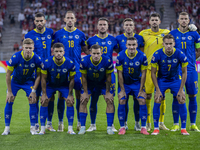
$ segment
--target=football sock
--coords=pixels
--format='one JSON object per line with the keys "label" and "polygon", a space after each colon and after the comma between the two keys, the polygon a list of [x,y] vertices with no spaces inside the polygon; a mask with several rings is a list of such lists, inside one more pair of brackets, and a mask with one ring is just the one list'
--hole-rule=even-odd
{"label": "football sock", "polygon": [[47,120],[51,122],[52,122],[52,120],[54,109],[54,101],[49,101],[48,108],[48,116]]}
{"label": "football sock", "polygon": [[113,122],[114,118],[114,113],[106,113],[107,117],[107,125],[108,127],[112,127]]}
{"label": "football sock", "polygon": [[58,98],[57,106],[58,116],[60,122],[63,122],[64,113],[65,107],[65,100],[64,99],[60,99]]}
{"label": "football sock", "polygon": [[158,127],[159,123],[158,120],[159,122],[160,110],[160,106],[161,104],[160,103],[156,103],[154,102],[153,112],[154,124],[154,128],[158,128],[159,126]]}
{"label": "football sock", "polygon": [[8,103],[7,101],[4,112],[5,123],[5,126],[10,126],[10,123],[12,115],[12,110],[13,102]]}
{"label": "football sock", "polygon": [[100,95],[95,92],[93,92],[91,97],[90,110],[90,114],[91,124],[95,124],[96,120],[97,110],[97,104],[99,96]]}
{"label": "football sock", "polygon": [[147,113],[147,109],[146,104],[144,105],[140,105],[140,110],[139,108],[140,112],[141,124],[141,126],[145,127],[144,126],[146,127]]}
{"label": "football sock", "polygon": [[48,107],[45,107],[41,106],[40,109],[40,120],[41,126],[45,126],[46,119],[48,115]]}
{"label": "football sock", "polygon": [[147,123],[151,123],[151,99],[146,99],[147,113]]}
{"label": "football sock", "polygon": [[190,119],[190,123],[196,123],[197,108],[197,105],[196,96],[194,97],[189,97],[189,107]]}
{"label": "football sock", "polygon": [[81,126],[85,126],[87,115],[87,113],[80,112],[80,114],[79,112]]}
{"label": "football sock", "polygon": [[176,97],[173,98],[172,109],[173,117],[174,123],[179,123],[179,104],[176,98]]}
{"label": "football sock", "polygon": [[164,116],[166,109],[166,102],[167,101],[163,100],[162,99],[160,109],[160,113],[159,122],[164,122]]}
{"label": "football sock", "polygon": [[39,99],[36,103],[36,123],[38,123],[38,119],[39,109]]}
{"label": "football sock", "polygon": [[31,126],[35,126],[36,120],[36,115],[37,111],[36,104],[29,104],[30,108],[29,110],[29,114]]}
{"label": "football sock", "polygon": [[118,107],[118,116],[119,122],[121,127],[125,126],[125,105],[127,104],[119,104]]}
{"label": "football sock", "polygon": [[80,103],[80,99],[76,99],[76,105],[77,117],[79,123],[80,121],[80,116],[79,111]]}
{"label": "football sock", "polygon": [[73,107],[68,107],[67,105],[66,117],[67,115],[68,121],[68,126],[73,126],[74,114],[74,107],[72,106]]}
{"label": "football sock", "polygon": [[127,94],[127,98],[125,106],[125,122],[127,122],[128,118],[129,106],[128,102],[129,96]]}
{"label": "football sock", "polygon": [[181,128],[186,128],[187,112],[186,104],[185,103],[183,104],[179,104],[179,108],[181,121]]}
{"label": "football sock", "polygon": [[134,109],[133,107],[135,117],[135,121],[139,122],[140,116],[140,111],[139,113],[140,107],[138,100],[135,98],[134,101],[134,107],[133,105]]}

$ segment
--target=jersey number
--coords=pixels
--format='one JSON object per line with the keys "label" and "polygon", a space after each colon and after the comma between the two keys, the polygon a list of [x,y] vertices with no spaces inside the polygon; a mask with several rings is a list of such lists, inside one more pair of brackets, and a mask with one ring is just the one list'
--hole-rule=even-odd
{"label": "jersey number", "polygon": [[134,68],[129,67],[128,70],[129,68],[129,74],[133,74],[134,72]]}
{"label": "jersey number", "polygon": [[168,65],[169,68],[168,69],[169,72],[171,68],[171,65]]}
{"label": "jersey number", "polygon": [[75,41],[71,40],[72,41],[68,40],[69,45],[69,49],[70,47],[74,47],[74,42]]}
{"label": "jersey number", "polygon": [[95,78],[99,78],[99,73],[93,73],[93,77]]}
{"label": "jersey number", "polygon": [[58,73],[56,77],[58,79],[60,79],[60,73]]}
{"label": "jersey number", "polygon": [[27,75],[29,70],[30,69],[23,69],[23,75]]}
{"label": "jersey number", "polygon": [[103,46],[105,47],[101,47],[101,51],[106,54],[107,54],[107,46]]}
{"label": "jersey number", "polygon": [[186,42],[181,42],[182,46],[182,49],[186,49]]}
{"label": "jersey number", "polygon": [[43,45],[44,50],[46,48],[46,44],[44,40],[42,43]]}

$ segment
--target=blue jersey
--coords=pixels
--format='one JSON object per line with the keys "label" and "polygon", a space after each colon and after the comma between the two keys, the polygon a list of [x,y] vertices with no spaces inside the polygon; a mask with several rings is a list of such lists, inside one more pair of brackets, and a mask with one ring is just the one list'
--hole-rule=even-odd
{"label": "blue jersey", "polygon": [[124,84],[134,84],[132,83],[140,81],[141,77],[141,70],[143,70],[147,69],[148,64],[147,59],[145,54],[138,49],[137,49],[134,57],[132,58],[131,59],[128,55],[128,50],[124,50],[119,53],[117,57],[116,66],[117,70],[118,70],[122,71],[124,82]]}
{"label": "blue jersey", "polygon": [[75,66],[73,61],[66,57],[63,57],[63,63],[59,65],[55,63],[55,57],[53,56],[49,57],[51,58],[46,59],[44,63],[44,67],[41,72],[44,74],[47,74],[47,86],[56,87],[64,86],[68,86],[69,85],[69,81],[68,77],[70,76],[74,76],[76,74],[75,70]]}
{"label": "blue jersey", "polygon": [[37,72],[40,72],[41,68],[42,66],[43,68],[43,64],[41,59],[38,55],[33,52],[32,55],[32,56],[29,60],[25,60],[23,53],[23,51],[18,51],[20,52],[15,53],[11,58],[7,64],[8,66],[7,65],[8,70],[13,71],[12,76],[12,81],[14,81],[19,84],[23,84],[28,81],[34,81],[35,79],[35,71],[37,68]]}
{"label": "blue jersey", "polygon": [[[116,36],[116,39],[118,43],[119,47],[119,52],[128,49],[126,48],[127,36],[124,34],[126,33]],[[138,47],[136,48],[144,47],[144,41],[143,37],[139,35],[134,33],[133,36],[134,37],[137,39]]]}
{"label": "blue jersey", "polygon": [[29,32],[25,35],[25,39],[27,38],[31,38],[34,42],[34,52],[41,57],[42,61],[43,61],[49,57],[51,56],[51,46],[53,35],[53,30],[49,28],[45,28],[44,32],[42,33],[37,32],[37,30],[35,29]]}
{"label": "blue jersey", "polygon": [[178,80],[179,78],[179,65],[183,66],[181,67],[186,67],[188,64],[187,58],[183,52],[181,50],[177,49],[174,48],[174,52],[171,56],[167,56],[165,53],[165,48],[164,48],[157,50],[153,55],[151,62],[151,66],[155,68],[159,67],[158,74],[158,79],[165,79],[167,81]]}
{"label": "blue jersey", "polygon": [[104,38],[99,37],[98,33],[97,35],[94,36],[88,39],[87,42],[87,43],[89,50],[91,46],[95,44],[97,44],[101,46],[101,51],[102,49],[103,55],[104,55],[108,57],[112,60],[112,57],[113,49],[117,49],[118,48],[117,41],[113,36],[106,34],[108,35]]}
{"label": "blue jersey", "polygon": [[187,70],[190,71],[196,70],[196,66],[195,68],[196,62],[196,48],[200,48],[200,38],[199,34],[195,31],[189,31],[189,30],[183,33],[178,28],[170,32],[174,37],[175,39],[175,48],[179,49],[187,56],[188,62]]}
{"label": "blue jersey", "polygon": [[87,82],[89,86],[104,86],[106,81],[106,74],[112,73],[114,69],[111,60],[107,57],[102,55],[100,59],[100,61],[97,65],[93,64],[92,60],[92,56],[91,55],[87,55],[89,56],[86,56],[82,59],[80,67],[80,72],[84,74],[87,74]]}
{"label": "blue jersey", "polygon": [[72,31],[68,31],[65,26],[65,28],[61,29],[56,32],[55,31],[54,38],[54,43],[59,42],[63,44],[65,48],[65,54],[64,56],[69,58],[77,64],[80,64],[81,60],[81,47],[86,45],[85,40],[86,42],[86,38],[84,33],[78,29],[76,28]]}

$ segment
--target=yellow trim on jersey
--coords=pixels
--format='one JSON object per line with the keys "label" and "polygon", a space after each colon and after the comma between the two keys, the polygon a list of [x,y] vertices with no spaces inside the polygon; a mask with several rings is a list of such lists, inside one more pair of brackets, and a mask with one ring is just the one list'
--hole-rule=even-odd
{"label": "yellow trim on jersey", "polygon": [[87,74],[87,70],[81,70],[80,68],[80,72],[84,74]]}
{"label": "yellow trim on jersey", "polygon": [[179,32],[184,33],[189,32],[189,30],[188,30],[185,32],[180,31],[180,30],[181,29],[177,28]]}
{"label": "yellow trim on jersey", "polygon": [[107,37],[102,38],[97,34],[95,35],[101,39],[104,39],[108,37],[108,33],[106,36]]}
{"label": "yellow trim on jersey", "polygon": [[109,74],[113,72],[115,70],[113,69],[111,70],[106,70],[106,74]]}
{"label": "yellow trim on jersey", "polygon": [[116,69],[120,71],[123,71],[123,65],[119,66],[116,66]]}
{"label": "yellow trim on jersey", "polygon": [[129,59],[134,59],[138,53],[137,49],[136,52],[133,58],[130,58],[128,54],[128,49],[126,49],[125,53]]}
{"label": "yellow trim on jersey", "polygon": [[61,66],[66,60],[64,56],[63,58],[63,62],[59,65],[57,64],[55,60],[55,56],[54,55],[53,60],[57,66]]}
{"label": "yellow trim on jersey", "polygon": [[173,47],[173,51],[172,55],[169,56],[165,53],[165,46],[163,49],[164,54],[168,56],[168,57],[170,57],[175,53],[176,49],[174,48]]}
{"label": "yellow trim on jersey", "polygon": [[64,27],[64,30],[70,32],[72,32],[76,30],[78,28],[74,27],[74,30],[70,31],[66,29],[68,28]]}
{"label": "yellow trim on jersey", "polygon": [[14,71],[14,67],[12,66],[7,66],[7,69],[11,71]]}
{"label": "yellow trim on jersey", "polygon": [[37,70],[37,72],[41,72],[41,68],[38,67]]}
{"label": "yellow trim on jersey", "polygon": [[149,67],[148,66],[141,65],[141,70],[145,70]]}
{"label": "yellow trim on jersey", "polygon": [[[128,38],[126,35],[126,33],[124,33],[124,36]],[[133,33],[133,38],[135,34],[136,33]]]}
{"label": "yellow trim on jersey", "polygon": [[157,68],[158,66],[158,64],[156,63],[151,63],[151,67]]}
{"label": "yellow trim on jersey", "polygon": [[98,63],[98,64],[95,65],[92,60],[92,55],[90,58],[91,62],[94,66],[98,66],[101,62],[102,60],[102,56],[100,59]]}
{"label": "yellow trim on jersey", "polygon": [[52,43],[55,41],[53,38]]}
{"label": "yellow trim on jersey", "polygon": [[70,76],[73,76],[77,73],[75,71],[71,72],[73,71],[70,71]]}
{"label": "yellow trim on jersey", "polygon": [[42,32],[38,32],[36,28],[33,30],[37,33],[43,34],[46,30],[46,27],[44,27],[44,31]]}
{"label": "yellow trim on jersey", "polygon": [[27,61],[31,60],[34,55],[33,51],[32,54],[32,55],[30,59],[26,60],[24,57],[23,53],[24,51],[22,49],[21,54],[22,56],[25,61]]}
{"label": "yellow trim on jersey", "polygon": [[200,43],[195,43],[195,48],[200,48]]}
{"label": "yellow trim on jersey", "polygon": [[47,74],[47,70],[41,70],[41,73],[46,75]]}
{"label": "yellow trim on jersey", "polygon": [[188,64],[188,62],[184,63],[182,63],[182,68],[186,67]]}
{"label": "yellow trim on jersey", "polygon": [[88,45],[86,40],[85,43],[86,47]]}

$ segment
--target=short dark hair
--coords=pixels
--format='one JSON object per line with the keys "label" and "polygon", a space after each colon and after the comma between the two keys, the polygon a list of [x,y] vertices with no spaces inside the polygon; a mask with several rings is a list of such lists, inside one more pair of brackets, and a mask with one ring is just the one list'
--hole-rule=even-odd
{"label": "short dark hair", "polygon": [[159,13],[154,13],[150,15],[150,20],[151,18],[152,17],[158,17],[160,20],[161,18]]}
{"label": "short dark hair", "polygon": [[127,21],[132,21],[134,23],[133,19],[129,18],[127,18],[123,20],[123,24]]}
{"label": "short dark hair", "polygon": [[175,42],[174,36],[170,34],[168,34],[163,37],[163,43],[165,39],[173,39]]}
{"label": "short dark hair", "polygon": [[127,38],[126,44],[128,41],[129,40],[136,40],[136,41],[138,40],[134,37],[131,37]]}
{"label": "short dark hair", "polygon": [[63,44],[58,42],[59,43],[55,43],[53,46],[53,51],[55,48],[59,48],[62,47],[64,50],[64,45]]}
{"label": "short dark hair", "polygon": [[182,12],[178,15],[180,16],[181,15],[185,16],[185,15],[189,16],[190,15],[186,12]]}
{"label": "short dark hair", "polygon": [[95,44],[91,46],[90,50],[92,51],[92,49],[99,49],[100,48],[101,50],[101,46],[97,44]]}
{"label": "short dark hair", "polygon": [[74,14],[75,17],[75,13],[71,10],[70,10],[66,12],[65,17],[66,15],[66,14],[70,13]]}
{"label": "short dark hair", "polygon": [[99,17],[98,22],[102,20],[104,21],[108,21],[106,22],[109,23],[109,20],[107,18],[103,17],[101,18],[100,19]]}
{"label": "short dark hair", "polygon": [[44,17],[45,19],[45,15],[43,13],[39,12],[35,14],[35,18],[38,17]]}
{"label": "short dark hair", "polygon": [[29,38],[27,38],[23,40],[23,45],[26,44],[33,44],[34,46],[34,41],[31,39]]}

